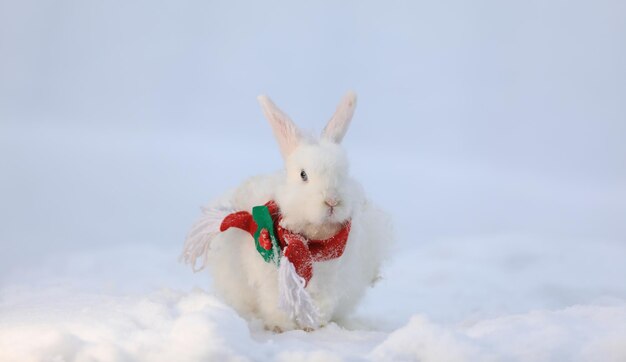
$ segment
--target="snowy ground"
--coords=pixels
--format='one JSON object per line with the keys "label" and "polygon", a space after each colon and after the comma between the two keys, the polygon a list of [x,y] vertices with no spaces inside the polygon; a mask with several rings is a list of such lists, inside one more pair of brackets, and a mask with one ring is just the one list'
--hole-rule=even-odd
{"label": "snowy ground", "polygon": [[372,290],[354,317],[311,333],[296,331],[278,334],[265,331],[257,321],[246,322],[214,296],[206,273],[194,275],[175,261],[176,249],[159,249],[148,246],[121,247],[67,255],[49,255],[35,266],[24,265],[12,271],[0,293],[0,361],[121,361],[278,360],[283,361],[374,360],[461,361],[465,360],[582,361],[622,361],[626,359],[626,288],[623,282],[626,269],[622,261],[626,251],[624,245],[609,242],[568,249],[566,241],[546,249],[545,241],[538,238],[501,236],[439,242],[429,247],[416,247],[395,258],[386,271],[384,280]]}

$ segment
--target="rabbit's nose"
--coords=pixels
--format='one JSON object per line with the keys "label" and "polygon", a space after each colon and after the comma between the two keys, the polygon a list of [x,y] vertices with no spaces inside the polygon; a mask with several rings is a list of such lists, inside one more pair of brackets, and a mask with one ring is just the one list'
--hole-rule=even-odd
{"label": "rabbit's nose", "polygon": [[332,207],[334,207],[338,205],[339,203],[339,201],[335,198],[326,198],[324,202],[327,206]]}

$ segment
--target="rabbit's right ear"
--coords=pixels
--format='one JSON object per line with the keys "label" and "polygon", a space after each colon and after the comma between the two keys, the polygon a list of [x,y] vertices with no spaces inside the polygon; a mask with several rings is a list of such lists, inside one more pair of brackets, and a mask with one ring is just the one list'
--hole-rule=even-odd
{"label": "rabbit's right ear", "polygon": [[257,96],[257,98],[262,108],[264,114],[271,126],[275,137],[279,145],[281,153],[284,159],[288,157],[298,145],[301,137],[298,129],[291,119],[274,104],[270,98],[264,95]]}
{"label": "rabbit's right ear", "polygon": [[345,135],[350,124],[356,105],[356,94],[350,90],[340,102],[335,113],[326,126],[322,133],[322,137],[330,140],[336,143],[340,143]]}

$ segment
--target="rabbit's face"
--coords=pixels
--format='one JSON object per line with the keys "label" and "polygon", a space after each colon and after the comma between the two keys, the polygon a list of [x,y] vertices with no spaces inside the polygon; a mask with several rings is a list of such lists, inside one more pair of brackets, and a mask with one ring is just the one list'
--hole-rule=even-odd
{"label": "rabbit's face", "polygon": [[348,161],[344,150],[336,143],[323,139],[315,143],[306,143],[299,145],[287,159],[285,163],[286,178],[284,183],[277,192],[277,200],[287,223],[302,227],[307,226],[340,225],[351,218],[353,203],[354,181],[348,176]]}
{"label": "rabbit's face", "polygon": [[348,163],[344,150],[339,145],[349,126],[356,104],[356,95],[350,92],[343,99],[322,133],[319,141],[310,141],[304,138],[296,126],[287,115],[280,110],[270,99],[264,96],[259,97],[264,113],[270,124],[285,161],[286,179],[276,192],[276,199],[281,209],[284,225],[293,231],[302,233],[311,238],[324,238],[337,231],[351,216],[358,186],[348,175]]}

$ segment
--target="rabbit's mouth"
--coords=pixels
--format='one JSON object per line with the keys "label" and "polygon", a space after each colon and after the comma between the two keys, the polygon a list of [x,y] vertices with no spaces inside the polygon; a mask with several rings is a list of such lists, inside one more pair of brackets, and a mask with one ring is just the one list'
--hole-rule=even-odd
{"label": "rabbit's mouth", "polygon": [[341,216],[340,214],[342,213],[338,206],[334,207],[333,208],[332,206],[327,208],[326,213],[323,218],[322,220],[322,224],[342,224],[343,220],[341,220]]}
{"label": "rabbit's mouth", "polygon": [[331,206],[326,202],[325,208],[322,212],[322,216],[320,222],[324,224],[337,224],[342,225],[351,218],[351,210],[349,206],[341,202],[337,202]]}

